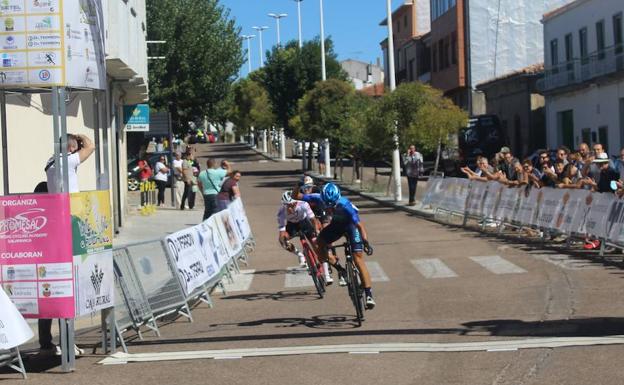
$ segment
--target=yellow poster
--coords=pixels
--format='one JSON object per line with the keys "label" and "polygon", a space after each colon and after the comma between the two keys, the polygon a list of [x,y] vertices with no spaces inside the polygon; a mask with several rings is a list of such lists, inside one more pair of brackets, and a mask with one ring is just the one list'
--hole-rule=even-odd
{"label": "yellow poster", "polygon": [[112,248],[113,231],[112,228],[112,216],[109,192],[107,189],[102,191],[95,191],[74,193],[70,194],[70,208],[72,220],[73,244],[73,255],[80,255],[96,253],[103,250]]}

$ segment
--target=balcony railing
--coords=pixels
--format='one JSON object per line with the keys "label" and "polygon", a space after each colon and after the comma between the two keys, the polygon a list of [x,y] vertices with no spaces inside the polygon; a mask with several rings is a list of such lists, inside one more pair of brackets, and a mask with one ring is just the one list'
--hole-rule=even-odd
{"label": "balcony railing", "polygon": [[605,76],[614,75],[620,72],[624,75],[624,46],[617,45],[595,53],[587,57],[573,60],[556,66],[552,66],[545,69],[544,78],[539,80],[537,85],[539,90],[543,92],[547,92],[562,88],[580,84]]}

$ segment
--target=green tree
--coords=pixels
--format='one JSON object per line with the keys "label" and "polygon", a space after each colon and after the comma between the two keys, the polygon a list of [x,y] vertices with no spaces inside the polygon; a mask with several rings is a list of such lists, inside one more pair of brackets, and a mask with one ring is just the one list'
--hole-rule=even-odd
{"label": "green tree", "polygon": [[403,151],[411,144],[415,144],[424,151],[435,151],[439,145],[448,145],[454,140],[459,128],[466,125],[468,116],[465,112],[455,105],[438,90],[422,83],[403,83],[394,92],[387,94],[381,99],[378,105],[371,109],[368,115],[368,138],[387,154],[394,147],[393,138],[396,120],[399,139]]}
{"label": "green tree", "polygon": [[235,22],[218,0],[147,0],[148,40],[164,40],[166,43],[153,48],[164,60],[152,60],[149,64],[150,92],[150,103],[154,109],[169,111],[178,130],[186,122],[207,116],[210,121],[222,123],[226,120],[227,105],[224,101],[243,61],[241,46],[240,28],[236,27]]}
{"label": "green tree", "polygon": [[229,114],[231,120],[237,130],[237,134],[247,133],[252,126],[258,129],[269,129],[274,124],[275,120],[266,90],[256,81],[249,79],[242,79],[233,85],[231,93],[232,97]]}
{"label": "green tree", "polygon": [[[271,52],[267,53],[267,58],[265,66],[258,74],[253,74],[251,78],[258,79],[263,84],[268,93],[278,123],[285,128],[288,134],[293,133],[290,127],[291,121],[297,113],[299,100],[303,97],[306,92],[314,87],[316,82],[321,80],[321,63],[320,40],[318,39],[304,42],[303,46],[300,50],[297,40],[290,41],[283,47],[274,47]],[[326,70],[328,79],[346,79],[346,74],[342,69],[333,50],[333,41],[328,37],[325,44],[326,50]]]}

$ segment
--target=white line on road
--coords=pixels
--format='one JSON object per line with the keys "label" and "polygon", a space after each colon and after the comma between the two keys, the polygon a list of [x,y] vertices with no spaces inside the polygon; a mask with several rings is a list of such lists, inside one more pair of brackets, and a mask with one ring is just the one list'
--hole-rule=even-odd
{"label": "white line on road", "polygon": [[289,267],[286,274],[285,279],[284,287],[287,288],[311,287],[315,286],[306,268],[294,267]]}
{"label": "white line on road", "polygon": [[315,354],[360,354],[377,352],[381,353],[394,352],[421,352],[425,353],[434,352],[473,352],[480,351],[501,352],[519,349],[534,349],[574,347],[605,345],[624,345],[624,335],[607,337],[559,337],[537,338],[518,340],[449,343],[391,343],[336,345],[279,347],[269,348],[254,348],[219,350],[168,352],[130,354],[121,352],[116,353],[99,362],[104,365],[125,364],[131,362],[148,362],[209,359],[223,359],[243,357],[254,357],[285,356]]}
{"label": "white line on road", "polygon": [[372,261],[366,261],[366,264],[368,268],[371,279],[374,282],[385,282],[389,281],[389,278],[384,271],[379,263],[380,262]]}
{"label": "white line on road", "polygon": [[248,270],[241,270],[239,274],[233,274],[233,283],[230,283],[228,279],[224,278],[223,280],[226,292],[237,292],[246,291],[250,288],[252,281],[254,277],[255,270],[252,269]]}
{"label": "white line on road", "polygon": [[478,256],[469,258],[486,269],[495,274],[513,274],[526,273],[526,270],[506,260],[499,256]]}
{"label": "white line on road", "polygon": [[457,274],[439,259],[437,258],[433,258],[429,259],[416,259],[411,261],[415,267],[424,277],[428,279],[445,278],[450,278],[457,277]]}

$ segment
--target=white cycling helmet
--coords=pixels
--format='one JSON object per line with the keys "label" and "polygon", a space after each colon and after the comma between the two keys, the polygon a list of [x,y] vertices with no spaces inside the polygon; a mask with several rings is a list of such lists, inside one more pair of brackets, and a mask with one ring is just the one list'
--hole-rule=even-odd
{"label": "white cycling helmet", "polygon": [[313,178],[307,175],[303,177],[302,181],[304,186],[313,186],[314,184]]}
{"label": "white cycling helmet", "polygon": [[289,204],[293,202],[294,201],[292,197],[292,192],[293,191],[289,190],[287,191],[286,191],[282,194],[281,201],[284,204]]}

